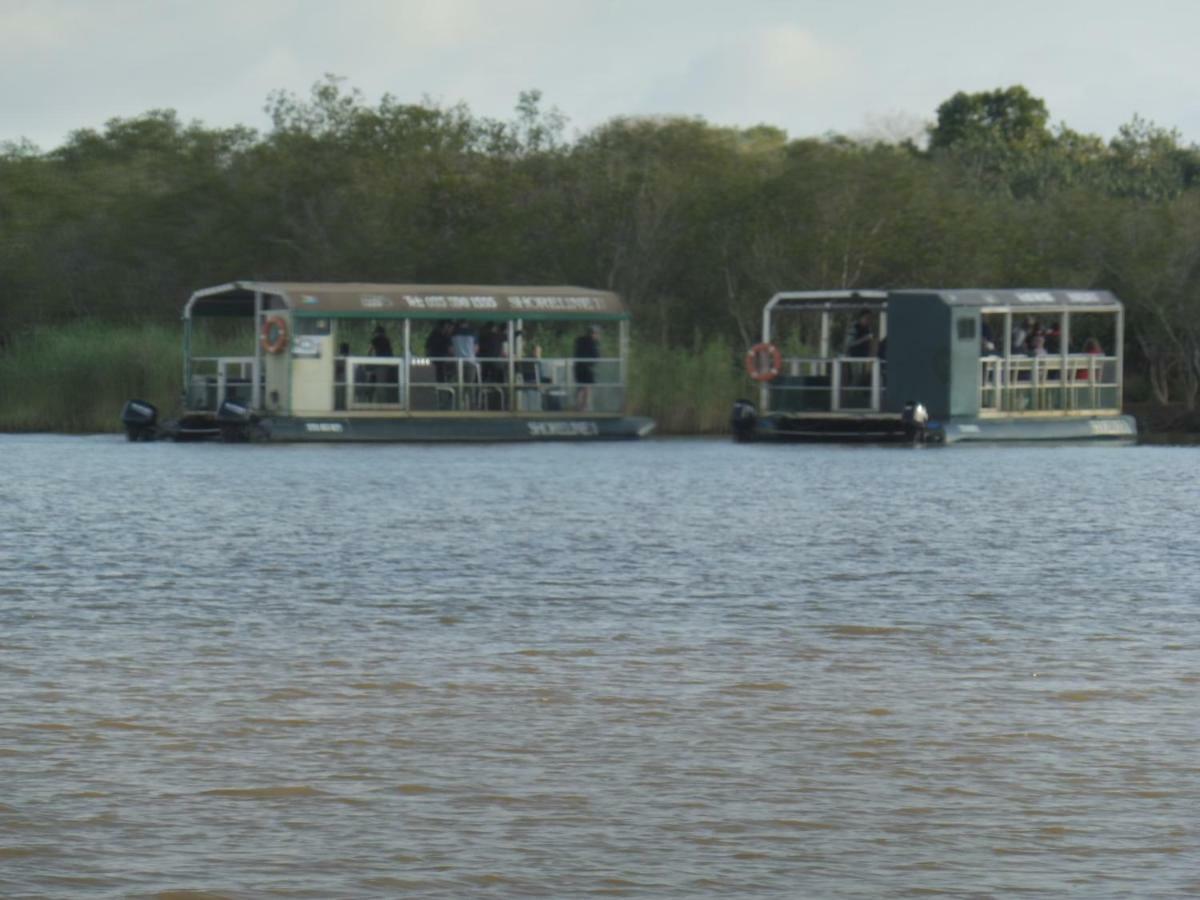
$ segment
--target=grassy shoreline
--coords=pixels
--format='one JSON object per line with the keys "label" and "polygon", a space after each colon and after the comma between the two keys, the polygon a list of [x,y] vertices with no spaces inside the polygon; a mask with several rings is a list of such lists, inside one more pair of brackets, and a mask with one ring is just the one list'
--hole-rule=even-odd
{"label": "grassy shoreline", "polygon": [[[0,432],[112,433],[120,431],[119,413],[127,399],[138,398],[154,403],[168,417],[178,410],[182,376],[182,351],[179,327],[160,324],[118,324],[81,321],[64,326],[29,329],[0,352]],[[631,345],[629,412],[654,418],[660,435],[727,435],[729,411],[735,398],[753,395],[753,387],[740,368],[740,353],[719,337],[689,348],[665,349],[635,338]],[[1200,444],[1200,412],[1136,402],[1125,410],[1137,417],[1142,441],[1157,444]]]}
{"label": "grassy shoreline", "polygon": [[[119,416],[125,401],[135,397],[154,403],[168,418],[178,410],[182,379],[182,349],[179,328],[160,324],[118,324],[81,321],[62,326],[29,329],[0,353],[0,432],[108,433],[121,431]],[[723,339],[713,339],[692,349],[663,349],[635,338],[630,351],[630,412],[655,418],[661,435],[714,435],[727,433],[729,411],[734,400],[750,389],[739,365],[740,356]]]}

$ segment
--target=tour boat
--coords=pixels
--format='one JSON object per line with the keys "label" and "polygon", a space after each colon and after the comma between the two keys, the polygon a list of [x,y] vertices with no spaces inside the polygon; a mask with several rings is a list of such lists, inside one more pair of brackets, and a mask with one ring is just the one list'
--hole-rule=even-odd
{"label": "tour boat", "polygon": [[764,306],[762,340],[746,356],[747,373],[759,384],[758,399],[735,402],[731,422],[735,439],[742,441],[837,441],[958,443],[980,441],[1066,441],[1133,442],[1138,434],[1134,417],[1122,414],[1124,313],[1121,302],[1107,291],[1042,289],[1018,290],[863,290],[780,292]]}
{"label": "tour boat", "polygon": [[635,439],[651,433],[653,420],[626,414],[630,317],[618,294],[576,287],[545,287],[240,281],[195,291],[183,310],[183,405],[178,418],[160,422],[157,408],[143,400],[129,400],[121,415],[129,440],[214,438],[231,441],[497,441]]}

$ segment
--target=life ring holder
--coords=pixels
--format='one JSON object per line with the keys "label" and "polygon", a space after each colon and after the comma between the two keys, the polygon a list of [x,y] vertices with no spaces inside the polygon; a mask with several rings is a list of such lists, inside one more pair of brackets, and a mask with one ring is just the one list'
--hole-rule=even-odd
{"label": "life ring holder", "polygon": [[286,320],[279,316],[270,316],[263,320],[260,339],[263,350],[271,354],[277,354],[283,351],[287,344],[288,333]]}
{"label": "life ring holder", "polygon": [[[746,353],[745,366],[747,373],[751,379],[761,382],[768,382],[776,378],[782,370],[782,356],[780,351],[772,342],[762,342],[755,345]],[[765,368],[762,364],[764,355],[769,358],[769,363]]]}

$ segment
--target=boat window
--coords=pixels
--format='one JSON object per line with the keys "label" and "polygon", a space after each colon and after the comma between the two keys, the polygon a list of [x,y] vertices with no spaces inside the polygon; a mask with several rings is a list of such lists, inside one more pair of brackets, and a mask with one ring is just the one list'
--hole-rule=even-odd
{"label": "boat window", "polygon": [[977,335],[976,328],[976,323],[974,317],[964,317],[956,319],[957,335],[959,340],[975,340]]}

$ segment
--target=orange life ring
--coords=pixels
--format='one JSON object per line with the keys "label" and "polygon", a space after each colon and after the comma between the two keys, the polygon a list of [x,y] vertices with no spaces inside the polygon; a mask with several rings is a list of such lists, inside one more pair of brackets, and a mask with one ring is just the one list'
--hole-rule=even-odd
{"label": "orange life ring", "polygon": [[[746,372],[754,381],[771,381],[780,374],[782,367],[782,357],[780,351],[774,344],[767,342],[755,344],[748,352],[745,359]],[[768,357],[768,361],[763,359],[764,355]],[[769,363],[764,367],[763,362]]]}
{"label": "orange life ring", "polygon": [[283,351],[287,344],[287,325],[286,320],[279,316],[272,316],[264,319],[261,331],[261,344],[266,353],[277,354]]}

